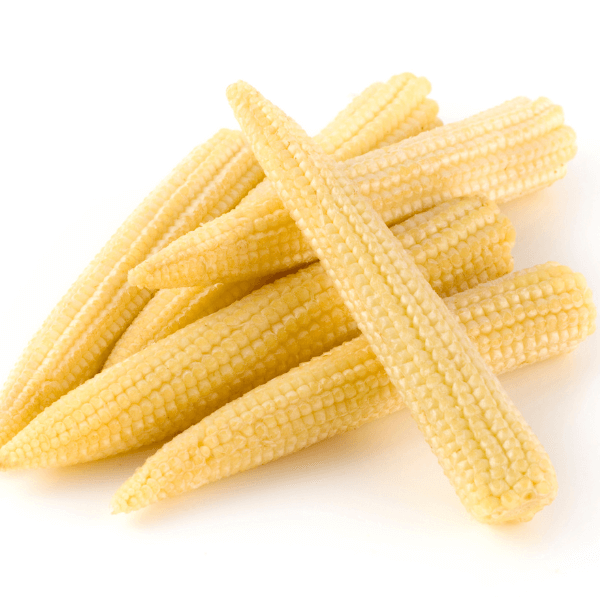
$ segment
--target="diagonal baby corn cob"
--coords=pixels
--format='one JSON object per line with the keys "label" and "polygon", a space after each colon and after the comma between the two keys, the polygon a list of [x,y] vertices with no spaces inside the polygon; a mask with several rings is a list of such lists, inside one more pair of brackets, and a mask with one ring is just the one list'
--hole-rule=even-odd
{"label": "diagonal baby corn cob", "polygon": [[[113,512],[129,512],[271,461],[396,411],[404,406],[402,394],[398,393],[362,335],[250,391],[214,412],[167,443],[123,484],[113,497]],[[596,312],[591,293],[583,277],[556,263],[549,263],[518,272],[447,298],[445,304],[456,315],[480,353],[494,372],[498,374],[571,351],[595,329]]]}
{"label": "diagonal baby corn cob", "polygon": [[4,444],[47,406],[97,372],[106,358],[116,340],[151,297],[151,292],[132,287],[127,282],[127,272],[149,254],[210,219],[233,207],[243,196],[263,178],[263,173],[239,132],[221,130],[208,142],[192,151],[131,215],[87,268],[56,307],[24,352],[5,385],[0,398],[0,446]]}
{"label": "diagonal baby corn cob", "polygon": [[[397,144],[345,162],[344,171],[356,184],[389,225],[447,199],[481,192],[498,201],[506,201],[548,185],[565,174],[565,163],[575,154],[575,137],[572,129],[563,125],[562,109],[543,98],[533,102],[517,99],[458,123],[444,126]],[[271,192],[270,196],[250,194],[236,209],[187,235],[132,270],[129,277],[132,284],[155,288],[213,284],[267,275],[315,260],[314,254],[277,196]]]}
{"label": "diagonal baby corn cob", "polygon": [[[0,447],[4,444],[47,406],[95,374],[101,367],[118,338],[153,295],[148,291],[133,288],[127,284],[127,272],[144,258],[187,232],[233,208],[263,177],[263,173],[239,132],[222,130],[206,143],[192,151],[126,221],[66,294],[23,353],[0,394]],[[380,145],[397,129],[407,131],[402,119],[419,110],[430,87],[425,79],[406,74],[394,77],[387,83],[374,84],[357,97],[319,137],[319,141],[344,156]],[[430,109],[426,116],[435,116]],[[412,120],[408,128],[414,127]]]}
{"label": "diagonal baby corn cob", "polygon": [[[507,219],[502,216],[495,205],[486,203],[483,199],[474,197],[436,208],[416,215],[411,219],[392,228],[396,236],[405,235],[404,245],[408,247],[415,241],[420,244],[426,234],[422,229],[406,235],[419,225],[427,225],[430,231],[440,228],[440,223],[452,224],[452,235],[456,236],[459,228],[465,228],[473,233],[476,226],[475,213],[490,223],[503,223],[502,227],[495,230],[491,227],[481,229],[478,233],[481,242],[470,248],[466,241],[453,249],[444,261],[438,253],[441,246],[435,249],[433,240],[427,240],[424,248],[412,252],[422,269],[427,261],[428,279],[437,291],[449,294],[482,281],[495,278],[511,269],[512,261],[510,250],[514,241],[514,232]],[[198,319],[227,305],[265,283],[265,279],[252,280],[220,284],[207,288],[197,287],[160,290],[129,328],[116,345],[106,364],[110,366],[137,352],[148,344],[159,340]],[[456,269],[462,259],[465,265],[463,273],[459,275]],[[455,263],[454,273],[448,261]],[[457,258],[459,252],[463,253],[463,259]],[[435,255],[436,259],[426,259],[430,255]],[[437,239],[444,239],[438,232]]]}
{"label": "diagonal baby corn cob", "polygon": [[317,147],[296,123],[247,84],[237,83],[228,88],[228,98],[238,120],[267,176],[274,184],[283,202],[314,250],[393,384],[404,395],[407,406],[466,508],[480,521],[490,523],[529,520],[555,497],[557,489],[556,476],[546,452],[455,318],[427,282],[409,254],[396,240],[379,215],[338,165]]}
{"label": "diagonal baby corn cob", "polygon": [[[0,464],[5,468],[65,465],[97,459],[166,438],[188,427],[225,403],[299,364],[355,336],[358,330],[331,281],[318,263],[259,289],[231,305],[194,323],[115,365],[66,395],[48,408],[0,450]],[[394,231],[439,293],[444,295],[507,273],[513,267],[510,252],[514,239],[514,229],[495,205],[480,198],[473,198],[442,205],[394,227]]]}

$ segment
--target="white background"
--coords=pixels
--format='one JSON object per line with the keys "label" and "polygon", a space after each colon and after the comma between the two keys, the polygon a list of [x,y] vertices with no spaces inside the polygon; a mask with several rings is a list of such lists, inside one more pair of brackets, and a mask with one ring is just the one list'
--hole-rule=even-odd
{"label": "white background", "polygon": [[[187,152],[222,127],[236,127],[224,95],[227,84],[245,78],[314,133],[367,84],[407,70],[428,77],[446,123],[520,95],[547,96],[564,107],[567,122],[577,131],[579,150],[566,178],[549,189],[503,207],[517,228],[516,269],[555,259],[584,273],[599,300],[600,146],[598,64],[600,51],[591,2],[322,2],[169,2],[159,9],[152,3],[2,2],[0,10],[0,379],[4,379],[24,346],[63,293],[127,215]],[[3,597],[144,597],[263,598],[368,596],[374,598],[438,594],[493,597],[502,592],[586,595],[583,587],[600,564],[599,357],[600,333],[569,355],[502,377],[504,385],[552,456],[561,486],[557,500],[528,524],[493,528],[474,522],[464,510],[407,414],[398,414],[274,463],[128,516],[108,514],[111,494],[151,451],[60,470],[0,474],[0,557]]]}

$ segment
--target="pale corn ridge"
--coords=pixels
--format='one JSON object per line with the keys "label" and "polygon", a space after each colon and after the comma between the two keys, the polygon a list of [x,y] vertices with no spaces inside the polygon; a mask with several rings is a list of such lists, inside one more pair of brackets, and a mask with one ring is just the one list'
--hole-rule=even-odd
{"label": "pale corn ridge", "polygon": [[555,497],[557,489],[555,472],[544,449],[463,330],[379,216],[338,165],[314,145],[299,126],[247,84],[239,83],[228,88],[228,97],[240,124],[267,176],[275,185],[280,197],[311,244],[393,384],[404,396],[409,409],[465,507],[480,521],[490,523],[529,520]]}
{"label": "pale corn ridge", "polygon": [[[193,490],[206,484],[267,463],[397,411],[404,406],[403,397],[393,385],[362,335],[308,361],[222,407],[163,446],[119,488],[112,500],[113,512],[131,512],[163,499]],[[498,374],[569,352],[595,331],[596,312],[591,292],[582,276],[556,263],[549,263],[508,275],[446,299],[445,303],[452,310],[486,362]]]}
{"label": "pale corn ridge", "polygon": [[229,305],[269,282],[270,278],[261,278],[225,284],[219,284],[206,288],[198,286],[194,287],[159,290],[122,335],[114,347],[102,369],[108,368],[141,350],[151,343],[158,341],[192,323]]}
{"label": "pale corn ridge", "polygon": [[[355,336],[359,331],[331,281],[318,263],[255,291],[233,304],[186,327],[113,366],[62,398],[40,415],[0,451],[0,464],[4,468],[58,466],[97,459],[166,438],[188,427],[225,403],[295,366]],[[481,198],[471,198],[436,207],[428,215],[418,215],[395,229],[402,243],[412,244],[409,251],[440,294],[502,275],[512,268],[511,248],[515,230],[495,206]],[[497,246],[504,249],[500,255],[492,249]],[[443,274],[437,262],[446,270]]]}
{"label": "pale corn ridge", "polygon": [[[202,221],[219,215],[220,211],[229,209],[247,193],[264,176],[239,132],[221,130],[206,144],[195,149],[148,197],[125,222],[87,268],[60,302],[27,348],[4,388],[0,400],[0,446],[5,443],[48,405],[96,373],[101,367],[115,342],[151,297],[150,291],[133,288],[127,282],[127,272],[151,253],[198,226]],[[229,204],[225,205],[223,197],[214,197],[217,191],[229,195]]]}
{"label": "pale corn ridge", "polygon": [[[127,271],[154,252],[183,234],[231,209],[265,176],[239,133],[222,129],[211,140],[191,152],[126,221],[68,292],[30,343],[9,377],[0,396],[0,447],[36,415],[58,398],[92,376],[101,368],[119,337],[153,295],[147,290],[130,289],[126,281]],[[418,102],[421,93],[429,93],[428,81],[407,74],[365,90],[333,122],[321,139],[346,147],[345,156],[352,156],[352,150],[368,149],[369,139],[374,145],[391,133],[398,116],[405,114],[410,102]],[[360,139],[357,143],[352,142],[355,135]],[[371,119],[379,124],[375,127]]]}
{"label": "pale corn ridge", "polygon": [[[571,128],[563,125],[563,110],[544,99],[524,105],[510,102],[499,113],[499,107],[450,127],[446,125],[398,144],[343,163],[344,170],[387,223],[392,224],[449,199],[481,193],[498,202],[511,200],[551,184],[566,173],[565,165],[575,154],[575,135]],[[131,284],[161,287],[174,287],[186,285],[208,285],[263,276],[316,260],[314,252],[279,199],[273,196],[268,201],[263,197],[250,201],[251,194],[237,209],[181,238],[158,254],[136,267],[130,274]]]}
{"label": "pale corn ridge", "polygon": [[[511,251],[514,244],[515,233],[511,223],[499,210],[497,205],[480,196],[444,204],[393,227],[392,231],[411,252],[415,261],[436,291],[443,295],[452,294],[500,276],[512,270],[513,262]],[[266,282],[269,278],[214,285],[208,288],[197,287],[160,290],[129,327],[116,345],[105,366],[110,366],[139,351],[149,343],[157,341],[198,319],[230,304]]]}

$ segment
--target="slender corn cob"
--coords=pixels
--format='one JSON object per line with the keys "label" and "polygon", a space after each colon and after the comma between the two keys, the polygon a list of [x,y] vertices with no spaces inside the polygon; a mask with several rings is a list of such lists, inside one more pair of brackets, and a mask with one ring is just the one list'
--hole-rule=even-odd
{"label": "slender corn cob", "polygon": [[158,341],[190,324],[229,305],[269,282],[270,277],[223,284],[217,284],[208,288],[200,287],[191,287],[160,290],[133,321],[115,345],[103,368],[108,368],[141,350],[151,343]]}
{"label": "slender corn cob", "polygon": [[246,83],[238,83],[228,87],[228,97],[238,120],[267,176],[274,184],[283,202],[314,250],[393,384],[404,396],[408,407],[464,505],[479,521],[491,523],[528,520],[555,497],[557,488],[555,472],[545,451],[455,318],[427,282],[409,254],[394,237],[378,214],[336,162],[319,150],[298,125]]}
{"label": "slender corn cob", "polygon": [[[339,295],[320,264],[315,264],[259,289],[231,305],[192,324],[109,368],[71,392],[49,407],[0,450],[0,464],[5,468],[67,465],[101,458],[166,438],[185,429],[230,400],[355,336],[358,330]],[[510,253],[515,231],[493,203],[475,198],[445,204],[394,227],[394,231],[439,293],[444,295],[507,273],[513,267]]]}
{"label": "slender corn cob", "polygon": [[0,399],[0,446],[4,444],[47,406],[96,373],[102,365],[116,340],[151,297],[151,292],[130,286],[127,282],[127,272],[144,258],[190,230],[232,208],[264,175],[239,132],[221,130],[208,142],[192,151],[131,215],[87,268],[56,307],[28,346],[4,387]]}
{"label": "slender corn cob", "polygon": [[[412,248],[413,255],[435,289],[444,294],[450,294],[487,279],[493,279],[512,269],[511,249],[514,242],[514,231],[508,220],[500,214],[496,206],[480,198],[474,197],[450,204],[441,205],[392,228],[395,235],[399,237],[404,235],[403,245]],[[266,280],[252,280],[220,284],[208,288],[198,287],[160,290],[120,339],[105,365],[110,366],[137,352],[150,343],[157,341],[198,319],[226,306],[258,287]],[[425,247],[421,248],[413,245],[424,240],[424,230],[414,230],[418,226],[428,224],[429,231],[440,230],[440,222],[453,227],[444,232],[456,238],[458,230],[474,232],[476,214],[480,217],[479,223],[488,222],[489,227],[479,230],[477,235],[481,241],[470,247],[474,240],[463,242],[451,249],[447,257],[443,259],[433,240],[426,240]],[[466,267],[460,274],[456,267],[462,262]],[[443,239],[443,234],[437,233],[437,240]],[[463,259],[456,257],[462,251]],[[426,257],[436,255],[435,260]],[[455,265],[454,272],[449,262]]]}
{"label": "slender corn cob", "polygon": [[[484,192],[489,198],[503,202],[548,185],[565,174],[565,163],[575,154],[575,137],[572,129],[563,125],[562,109],[543,98],[533,102],[520,98],[458,123],[437,128],[400,143],[345,162],[342,169],[389,225],[449,199]],[[314,253],[277,196],[272,193],[268,196],[252,194],[233,211],[183,237],[132,270],[129,281],[133,284],[156,288],[211,284],[264,276],[315,260]]]}
{"label": "slender corn cob", "polygon": [[[180,236],[233,208],[265,176],[239,132],[222,130],[206,143],[192,151],[125,222],[59,303],[26,349],[0,394],[0,447],[9,440],[48,405],[98,372],[118,338],[153,295],[148,291],[132,288],[127,282],[127,272],[139,262]],[[431,86],[426,80],[406,73],[366,89],[317,138],[331,151],[345,157],[352,156],[352,152],[366,151],[380,144],[398,128],[405,131],[404,118],[420,107]]]}
{"label": "slender corn cob", "polygon": [[[360,336],[256,388],[219,409],[166,444],[123,484],[113,498],[113,512],[130,512],[165,498],[195,489],[205,484],[266,463],[404,408],[403,397],[390,382],[382,366],[371,350],[364,336]],[[453,311],[482,356],[495,373],[501,373],[571,351],[595,329],[596,312],[591,293],[583,277],[556,263],[547,263],[502,278],[447,298],[444,303]]]}

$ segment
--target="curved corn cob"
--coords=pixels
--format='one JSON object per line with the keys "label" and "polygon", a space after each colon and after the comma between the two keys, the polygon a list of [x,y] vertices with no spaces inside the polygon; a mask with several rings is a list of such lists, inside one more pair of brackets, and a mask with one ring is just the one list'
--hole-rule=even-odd
{"label": "curved corn cob", "polygon": [[[508,220],[500,214],[496,206],[476,197],[442,205],[391,228],[397,237],[404,236],[403,243],[405,247],[412,247],[411,252],[435,289],[442,294],[451,294],[488,279],[493,279],[512,269],[511,247],[514,243],[514,231]],[[196,287],[160,290],[148,305],[131,325],[116,345],[105,366],[111,366],[138,351],[150,343],[157,341],[198,319],[224,307],[265,283],[265,279],[218,284],[209,288]],[[440,222],[453,227],[445,231],[446,235],[453,235],[455,239],[447,256],[443,259],[433,239],[443,239]],[[461,238],[467,230],[475,234],[476,215],[490,225],[478,231],[475,237],[455,245],[458,234]],[[414,228],[425,225],[429,231],[438,231],[434,238],[425,240],[425,232]],[[463,261],[464,269],[460,274],[457,267]],[[424,240],[426,244],[422,247],[414,246]],[[456,257],[460,253],[464,255],[462,259]],[[455,265],[453,271],[450,261]]]}
{"label": "curved corn cob", "polygon": [[[66,465],[97,459],[166,438],[188,427],[225,403],[299,364],[355,336],[358,330],[329,278],[318,263],[261,288],[231,305],[190,325],[106,370],[56,402],[0,450],[0,463],[4,468]],[[396,226],[393,230],[441,295],[505,274],[512,268],[510,249],[514,240],[514,230],[495,205],[478,198],[445,204]]]}
{"label": "curved corn cob", "polygon": [[[205,484],[266,463],[396,411],[404,406],[402,394],[396,391],[364,337],[360,336],[258,387],[214,412],[167,443],[123,484],[113,497],[113,512],[130,512],[165,498],[195,489]],[[591,293],[583,277],[556,263],[549,263],[518,272],[447,298],[444,303],[455,314],[480,353],[495,373],[501,373],[571,351],[595,329],[596,312]]]}
{"label": "curved corn cob", "polygon": [[186,326],[235,302],[268,282],[270,278],[262,278],[224,284],[217,284],[208,288],[200,287],[191,287],[160,290],[133,321],[115,345],[103,368],[106,369],[143,349],[148,345],[162,339]]}
{"label": "curved corn cob", "polygon": [[[575,154],[575,137],[572,129],[563,125],[562,109],[542,98],[534,102],[518,99],[455,124],[443,126],[400,143],[343,163],[343,170],[389,225],[449,199],[480,192],[497,201],[506,201],[548,185],[565,174],[565,163]],[[277,196],[273,194],[269,196],[251,194],[233,211],[185,236],[131,271],[129,279],[132,284],[156,287],[173,287],[191,285],[207,285],[264,276],[315,260],[314,253]]]}
{"label": "curved corn cob", "polygon": [[[0,447],[4,444],[47,406],[98,372],[118,338],[153,295],[148,291],[132,288],[127,282],[127,272],[143,259],[187,232],[233,208],[265,176],[239,132],[222,130],[206,143],[192,151],[124,223],[60,302],[26,349],[0,394]],[[391,78],[389,82],[372,85],[356,98],[318,137],[320,143],[327,144],[328,150],[347,158],[354,152],[365,151],[379,144],[397,128],[404,129],[403,120],[415,106],[421,106],[430,88],[428,80],[405,74]]]}
{"label": "curved corn cob", "polygon": [[101,367],[116,340],[151,297],[151,292],[130,286],[127,282],[127,272],[144,258],[190,230],[230,209],[263,178],[263,173],[239,132],[222,130],[205,144],[194,149],[144,201],[125,222],[83,273],[56,307],[29,345],[4,386],[0,399],[0,446],[4,444],[48,405],[95,374]]}
{"label": "curved corn cob", "polygon": [[310,243],[395,387],[404,394],[407,406],[466,508],[480,521],[491,523],[529,520],[555,497],[557,489],[555,472],[545,451],[457,321],[427,282],[410,256],[396,240],[378,214],[337,164],[318,149],[297,124],[246,83],[238,83],[228,87],[228,98],[257,158],[299,227]]}

